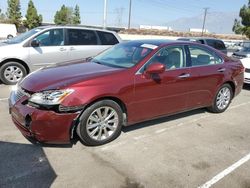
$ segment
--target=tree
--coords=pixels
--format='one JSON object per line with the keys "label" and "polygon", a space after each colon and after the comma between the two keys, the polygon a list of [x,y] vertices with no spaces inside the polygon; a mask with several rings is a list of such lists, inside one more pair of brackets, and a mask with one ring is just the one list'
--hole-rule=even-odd
{"label": "tree", "polygon": [[40,26],[42,22],[42,15],[38,15],[37,10],[34,5],[33,1],[31,0],[30,0],[28,4],[28,7],[27,12],[25,18],[26,16],[26,20],[24,22],[24,26],[28,28],[29,29],[30,29]]}
{"label": "tree", "polygon": [[236,33],[234,34],[242,34],[243,30],[243,28],[239,20],[235,19],[234,21],[234,25],[233,26],[232,31]]}
{"label": "tree", "polygon": [[18,29],[21,24],[21,17],[22,19],[21,10],[20,1],[18,0],[8,0],[7,17],[8,18],[10,23],[15,24]]}
{"label": "tree", "polygon": [[67,8],[64,4],[59,11],[57,11],[54,17],[54,20],[55,24],[60,25],[72,24],[73,20],[73,12],[72,8],[68,7]]}
{"label": "tree", "polygon": [[0,10],[0,21],[2,22],[6,21],[6,17],[4,13],[3,14],[1,8]]}
{"label": "tree", "polygon": [[241,34],[245,34],[249,39],[250,37],[250,0],[249,0],[247,5],[244,5],[240,10],[239,16],[241,17],[241,23],[236,19],[234,23],[233,30],[236,34],[236,32]]}
{"label": "tree", "polygon": [[80,9],[81,8],[77,5],[76,4],[74,11],[73,15],[74,13],[73,18],[73,24],[77,24],[75,25],[80,24],[81,24]]}

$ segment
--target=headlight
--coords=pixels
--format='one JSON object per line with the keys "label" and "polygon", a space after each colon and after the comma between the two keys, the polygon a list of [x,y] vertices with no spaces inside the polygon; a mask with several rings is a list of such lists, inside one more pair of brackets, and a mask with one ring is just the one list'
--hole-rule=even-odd
{"label": "headlight", "polygon": [[28,101],[36,104],[45,105],[59,105],[63,100],[64,99],[73,92],[75,91],[71,89],[67,89],[65,90],[56,90],[46,91],[38,93],[33,94]]}

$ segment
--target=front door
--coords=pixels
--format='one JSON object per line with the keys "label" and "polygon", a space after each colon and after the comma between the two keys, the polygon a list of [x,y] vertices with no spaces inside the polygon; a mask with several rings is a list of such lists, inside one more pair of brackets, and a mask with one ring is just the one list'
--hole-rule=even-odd
{"label": "front door", "polygon": [[166,70],[164,73],[156,75],[152,75],[149,77],[143,73],[143,69],[135,75],[135,93],[133,107],[133,114],[131,120],[132,122],[136,122],[177,112],[182,111],[186,109],[186,105],[189,88],[190,73],[190,69],[186,65],[186,56],[185,52],[184,47],[180,46],[174,46],[172,47],[166,47],[162,49],[157,53],[154,56],[147,64],[146,62],[145,68],[152,63],[159,62],[165,64]]}
{"label": "front door", "polygon": [[63,29],[53,29],[46,31],[35,38],[40,44],[40,46],[38,47],[29,47],[29,58],[32,65],[36,68],[61,62],[67,61],[69,60],[68,55],[68,48],[64,46],[64,36]]}

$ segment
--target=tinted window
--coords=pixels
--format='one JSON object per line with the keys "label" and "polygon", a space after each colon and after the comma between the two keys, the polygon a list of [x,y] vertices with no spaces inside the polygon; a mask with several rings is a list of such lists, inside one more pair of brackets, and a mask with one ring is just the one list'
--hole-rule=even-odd
{"label": "tinted window", "polygon": [[154,55],[148,63],[148,65],[152,63],[158,62],[163,64],[165,65],[167,69],[175,69],[185,67],[185,58],[184,51],[182,47],[168,47],[161,49],[159,52]]}
{"label": "tinted window", "polygon": [[63,29],[53,29],[48,31],[47,31],[36,37],[36,41],[37,40],[40,42],[40,46],[59,46],[64,45],[64,42]]}
{"label": "tinted window", "polygon": [[212,55],[214,54],[206,50],[199,47],[192,46],[190,47],[189,48],[191,57],[192,65],[193,66],[198,66],[209,65],[218,64],[222,63],[222,60],[216,55]]}
{"label": "tinted window", "polygon": [[67,31],[68,41],[67,45],[97,45],[97,38],[95,32],[90,30],[74,29],[68,29]]}
{"label": "tinted window", "polygon": [[225,50],[226,48],[223,42],[219,40],[211,40],[209,39],[205,41],[208,43],[206,44],[216,49],[221,50]]}
{"label": "tinted window", "polygon": [[111,33],[98,31],[97,32],[101,41],[102,45],[114,45],[118,43],[119,43],[119,42],[115,36]]}

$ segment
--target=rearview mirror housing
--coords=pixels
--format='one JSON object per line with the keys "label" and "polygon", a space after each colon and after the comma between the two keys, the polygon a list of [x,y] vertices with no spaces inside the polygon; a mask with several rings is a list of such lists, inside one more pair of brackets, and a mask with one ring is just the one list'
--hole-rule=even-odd
{"label": "rearview mirror housing", "polygon": [[164,72],[165,72],[166,67],[165,66],[164,64],[157,62],[151,64],[146,68],[145,73],[148,74],[160,74]]}
{"label": "rearview mirror housing", "polygon": [[31,46],[34,47],[39,47],[40,46],[40,42],[36,39],[34,39],[33,41],[32,39]]}

